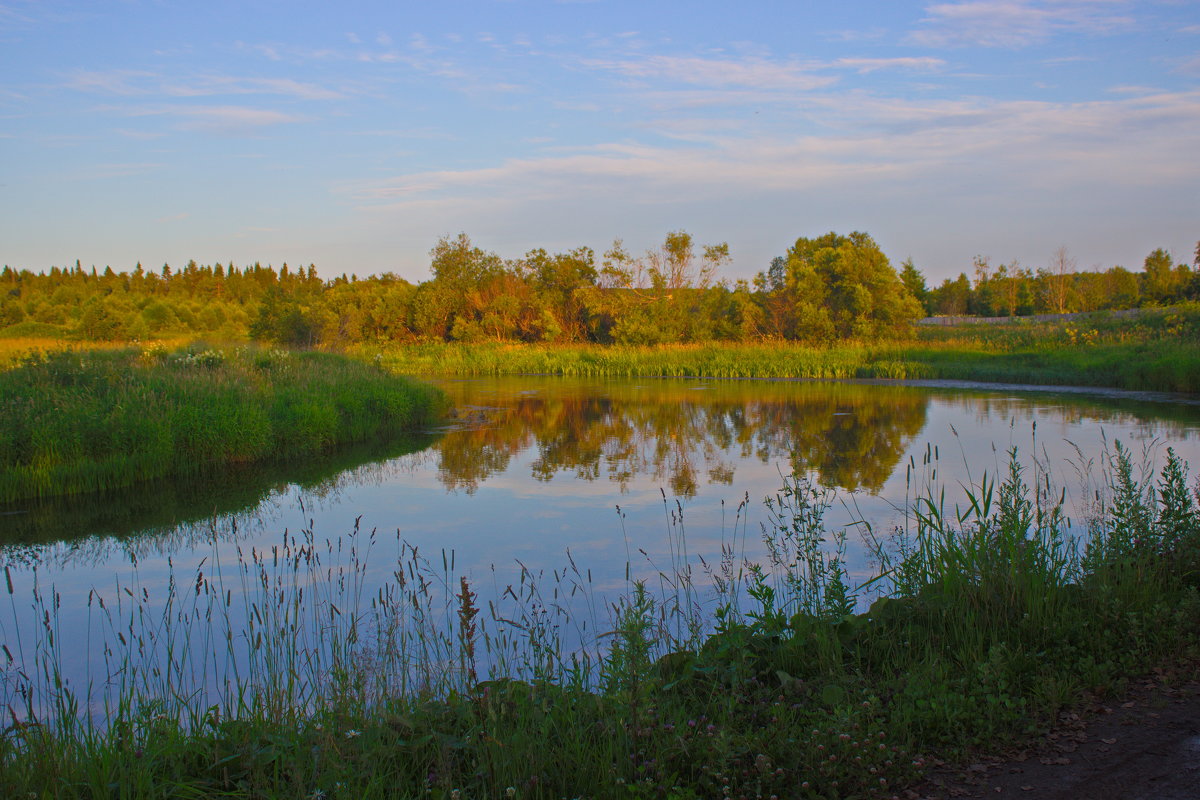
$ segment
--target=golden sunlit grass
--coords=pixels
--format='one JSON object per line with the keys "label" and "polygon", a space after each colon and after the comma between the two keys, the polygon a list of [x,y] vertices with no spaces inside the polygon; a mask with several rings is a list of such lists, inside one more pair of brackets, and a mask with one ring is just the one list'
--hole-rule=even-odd
{"label": "golden sunlit grass", "polygon": [[[129,343],[105,341],[93,341],[57,338],[35,337],[22,337],[20,338],[0,338],[0,370],[11,369],[27,357],[34,354],[46,354],[66,350],[115,350],[129,347]],[[186,345],[190,339],[186,337],[176,337],[149,342],[146,346],[157,346],[173,349]]]}

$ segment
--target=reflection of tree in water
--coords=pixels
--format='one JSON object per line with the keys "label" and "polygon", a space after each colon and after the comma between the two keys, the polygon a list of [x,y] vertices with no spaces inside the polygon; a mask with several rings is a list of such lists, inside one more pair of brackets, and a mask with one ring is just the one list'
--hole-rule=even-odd
{"label": "reflection of tree in water", "polygon": [[764,417],[755,428],[756,453],[765,460],[787,456],[792,470],[814,469],[823,484],[850,490],[865,489],[877,492],[891,474],[912,439],[925,425],[927,401],[925,396],[908,392],[873,392],[857,398],[846,396],[815,399],[794,406],[764,405],[759,408]]}
{"label": "reflection of tree in water", "polygon": [[926,393],[906,388],[832,384],[741,382],[716,383],[654,382],[648,386],[559,383],[537,383],[543,392],[513,392],[487,415],[487,422],[450,432],[437,444],[440,478],[447,487],[473,491],[488,477],[507,469],[513,457],[532,446],[537,448],[531,471],[537,480],[548,481],[560,472],[591,481],[606,477],[625,490],[635,477],[647,477],[669,486],[677,496],[694,496],[701,482],[732,483],[735,459],[755,457],[764,462],[787,460],[795,469],[814,468],[823,482],[850,489],[879,489],[925,422]]}
{"label": "reflection of tree in water", "polygon": [[1071,427],[1088,421],[1132,429],[1138,438],[1158,437],[1164,441],[1179,442],[1194,438],[1200,404],[1193,398],[1172,397],[1171,402],[1153,401],[1133,392],[1110,396],[1082,392],[1044,393],[1024,397],[992,396],[983,390],[965,392],[944,402],[969,411],[980,421],[997,418],[1009,418],[1014,428],[1019,426],[1030,432],[1039,416],[1044,418],[1047,407],[1054,408],[1053,423]]}

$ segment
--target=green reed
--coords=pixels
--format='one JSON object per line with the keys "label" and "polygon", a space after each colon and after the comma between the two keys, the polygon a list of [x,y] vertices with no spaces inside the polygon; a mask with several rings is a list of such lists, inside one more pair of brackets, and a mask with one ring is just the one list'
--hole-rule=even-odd
{"label": "green reed", "polygon": [[309,455],[345,443],[392,435],[431,422],[445,406],[437,389],[385,373],[373,366],[330,354],[195,347],[174,353],[163,349],[73,352],[65,351],[30,355],[20,367],[0,373],[0,502],[10,503],[27,498],[106,491],[163,476],[190,477],[229,464]]}
{"label": "green reed", "polygon": [[[598,798],[891,797],[920,777],[930,757],[953,758],[1040,730],[1085,693],[1116,689],[1127,676],[1196,649],[1200,604],[1200,519],[1186,467],[1171,450],[1159,475],[1137,466],[1126,447],[1102,452],[1098,471],[1083,463],[1086,538],[1077,538],[1046,465],[1011,455],[1003,473],[969,483],[957,502],[946,501],[936,452],[909,466],[910,495],[900,527],[886,534],[859,523],[878,566],[866,579],[852,580],[845,566],[846,531],[828,529],[824,517],[835,497],[803,475],[791,476],[766,504],[761,560],[745,557],[753,504],[741,503],[711,561],[689,553],[683,506],[664,497],[670,564],[629,567],[626,592],[606,599],[569,553],[561,565],[520,573],[483,605],[479,586],[456,571],[453,552],[424,553],[357,528],[329,542],[306,529],[259,550],[218,548],[194,570],[152,591],[139,585],[134,558],[124,582],[89,594],[87,609],[64,609],[54,588],[6,571],[9,611],[0,613],[5,701],[11,723],[0,737],[0,794],[17,797],[275,797]],[[59,621],[64,613],[88,613],[90,646],[104,654],[104,671],[82,686],[64,681]],[[24,631],[14,621],[29,606],[41,625]],[[367,568],[389,559],[391,577],[380,584]]]}
{"label": "green reed", "polygon": [[896,379],[954,379],[1031,384],[1100,386],[1140,390],[1200,392],[1200,307],[1186,306],[1170,310],[1150,310],[1132,319],[1101,313],[1070,320],[1035,323],[1021,320],[991,325],[924,326],[914,329],[910,340],[894,342],[850,342],[826,347],[783,342],[747,343],[722,342],[652,346],[440,343],[357,349],[358,356],[374,358],[394,373],[411,374],[503,375],[542,374],[584,377],[680,377],[834,379],[861,378]]}

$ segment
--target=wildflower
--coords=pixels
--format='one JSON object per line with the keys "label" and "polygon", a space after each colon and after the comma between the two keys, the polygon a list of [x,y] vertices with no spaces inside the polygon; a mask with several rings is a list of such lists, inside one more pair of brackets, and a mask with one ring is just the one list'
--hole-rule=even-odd
{"label": "wildflower", "polygon": [[505,793],[507,798],[511,798],[515,797],[516,793],[516,787],[510,786],[506,788]]}
{"label": "wildflower", "polygon": [[309,796],[309,800],[322,800],[326,797],[326,793],[320,788],[316,788],[311,792]]}
{"label": "wildflower", "polygon": [[346,731],[345,736],[348,739],[352,739],[357,737],[361,734],[358,730],[354,729],[350,729]]}

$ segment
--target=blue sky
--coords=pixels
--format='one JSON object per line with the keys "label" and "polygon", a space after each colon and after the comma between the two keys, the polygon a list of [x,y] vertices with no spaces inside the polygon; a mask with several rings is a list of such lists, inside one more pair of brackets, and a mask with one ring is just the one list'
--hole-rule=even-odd
{"label": "blue sky", "polygon": [[514,258],[535,247],[605,249],[618,236],[634,252],[656,245],[669,230],[687,229],[702,243],[728,241],[733,259],[726,278],[751,277],[798,237],[865,229],[896,263],[909,256],[933,283],[970,269],[975,254],[1036,269],[1064,245],[1080,268],[1139,267],[1155,246],[1188,263],[1200,234],[1200,3],[1180,0],[969,0],[965,2],[546,2],[527,0],[452,2],[31,2],[0,0],[0,263],[37,270],[76,262],[119,269],[199,262],[316,264],[323,275],[393,272],[413,280],[428,278],[428,252],[440,236],[466,231],[478,246]]}

